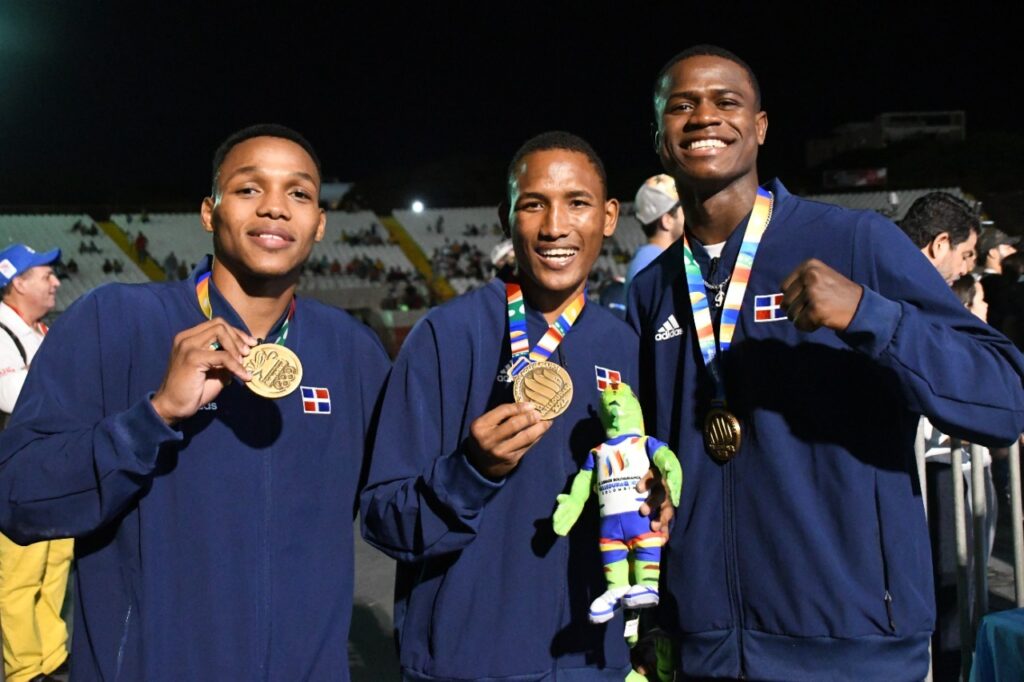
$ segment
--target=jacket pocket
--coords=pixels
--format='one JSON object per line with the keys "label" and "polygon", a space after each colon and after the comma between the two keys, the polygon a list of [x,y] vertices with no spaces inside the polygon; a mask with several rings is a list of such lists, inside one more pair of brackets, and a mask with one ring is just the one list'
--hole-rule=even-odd
{"label": "jacket pocket", "polygon": [[895,634],[897,630],[894,614],[890,575],[890,564],[886,552],[885,534],[877,477],[874,488],[876,520],[879,556],[883,581],[881,597],[885,607],[887,621],[890,633]]}

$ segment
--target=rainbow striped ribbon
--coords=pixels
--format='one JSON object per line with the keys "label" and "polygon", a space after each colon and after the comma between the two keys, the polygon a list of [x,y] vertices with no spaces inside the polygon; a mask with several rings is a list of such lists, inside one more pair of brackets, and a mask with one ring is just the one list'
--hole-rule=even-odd
{"label": "rainbow striped ribbon", "polygon": [[[206,271],[198,276],[196,282],[196,293],[199,305],[207,319],[212,319],[213,313],[209,292],[210,280],[212,271]],[[288,315],[282,326],[278,337],[273,343],[280,345],[284,345],[288,334],[290,323],[294,317],[296,306],[295,300],[293,296],[289,309]]]}
{"label": "rainbow striped ribbon", "polygon": [[511,372],[514,377],[528,364],[548,360],[563,338],[570,330],[586,303],[586,292],[581,292],[549,327],[546,333],[534,348],[530,351],[523,294],[519,284],[508,282],[506,286],[511,351],[513,363]]}
{"label": "rainbow striped ribbon", "polygon": [[685,271],[695,329],[702,356],[715,384],[716,401],[724,402],[724,387],[717,358],[719,353],[724,353],[731,345],[743,300],[758,247],[771,219],[773,203],[772,193],[759,187],[757,195],[743,235],[743,241],[733,269],[722,311],[717,341],[709,308],[707,293],[702,274],[684,232],[683,238]]}

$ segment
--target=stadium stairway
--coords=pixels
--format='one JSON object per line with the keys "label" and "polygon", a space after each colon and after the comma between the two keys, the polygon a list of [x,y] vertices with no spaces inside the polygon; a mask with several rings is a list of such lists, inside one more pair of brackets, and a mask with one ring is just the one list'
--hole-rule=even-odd
{"label": "stadium stairway", "polygon": [[435,277],[430,262],[419,245],[397,219],[392,214],[385,217],[378,216],[378,220],[388,231],[393,241],[399,245],[408,260],[423,276],[439,301],[445,301],[455,296],[456,292],[444,277]]}
{"label": "stadium stairway", "polygon": [[136,253],[134,246],[129,240],[125,231],[113,221],[98,221],[98,225],[126,256],[138,265],[145,275],[152,281],[164,281],[166,276],[161,266],[151,257],[147,255],[144,259],[140,259]]}

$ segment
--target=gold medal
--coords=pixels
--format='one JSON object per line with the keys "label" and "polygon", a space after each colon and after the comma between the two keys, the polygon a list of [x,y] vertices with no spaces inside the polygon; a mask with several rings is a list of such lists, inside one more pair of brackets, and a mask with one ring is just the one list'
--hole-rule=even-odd
{"label": "gold medal", "polygon": [[706,450],[713,458],[721,462],[728,462],[737,454],[741,443],[741,426],[737,417],[726,409],[719,407],[713,407],[706,415],[704,424],[703,437]]}
{"label": "gold medal", "polygon": [[249,389],[262,397],[276,399],[288,395],[298,387],[303,375],[301,362],[293,351],[282,345],[268,343],[264,343],[251,348],[242,365],[252,374],[252,380],[246,383]]}
{"label": "gold medal", "polygon": [[543,420],[551,420],[565,412],[572,400],[573,394],[572,382],[566,370],[559,365],[548,361],[530,363],[516,375],[513,384],[513,395],[516,402],[530,402],[534,404]]}

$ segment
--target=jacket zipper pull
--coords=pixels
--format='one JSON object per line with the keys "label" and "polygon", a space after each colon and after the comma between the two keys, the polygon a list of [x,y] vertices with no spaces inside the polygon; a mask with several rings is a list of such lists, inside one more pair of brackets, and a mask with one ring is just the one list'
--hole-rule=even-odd
{"label": "jacket zipper pull", "polygon": [[888,616],[890,629],[894,632],[896,631],[896,625],[894,619],[892,605],[893,598],[888,590],[885,591],[884,599]]}

